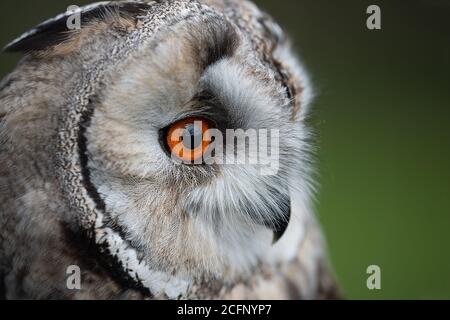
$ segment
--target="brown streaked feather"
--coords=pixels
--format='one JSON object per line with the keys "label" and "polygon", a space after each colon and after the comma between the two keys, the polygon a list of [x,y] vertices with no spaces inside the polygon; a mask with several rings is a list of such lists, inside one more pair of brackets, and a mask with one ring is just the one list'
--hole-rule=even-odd
{"label": "brown streaked feather", "polygon": [[[76,41],[70,41],[70,39],[77,31],[72,31],[67,28],[67,19],[70,15],[70,12],[49,20],[39,25],[17,40],[12,42],[4,48],[4,52],[30,52],[46,50],[50,47],[57,46],[63,44],[58,50],[63,53],[69,49]],[[89,25],[94,21],[101,21],[109,17],[115,17],[121,27],[128,28],[132,24],[130,17],[133,17],[132,20],[141,13],[149,9],[150,5],[145,3],[137,2],[122,2],[114,3],[112,2],[107,4],[103,4],[93,7],[89,6],[84,11],[81,7],[81,25]]]}

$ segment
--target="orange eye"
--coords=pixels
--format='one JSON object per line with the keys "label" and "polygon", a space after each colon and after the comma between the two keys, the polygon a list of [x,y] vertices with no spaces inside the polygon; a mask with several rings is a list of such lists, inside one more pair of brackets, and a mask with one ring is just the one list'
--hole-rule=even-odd
{"label": "orange eye", "polygon": [[171,125],[168,130],[166,140],[170,153],[184,162],[192,163],[202,159],[203,156],[208,147],[211,142],[211,138],[208,132],[210,125],[207,120],[200,118],[187,118]]}

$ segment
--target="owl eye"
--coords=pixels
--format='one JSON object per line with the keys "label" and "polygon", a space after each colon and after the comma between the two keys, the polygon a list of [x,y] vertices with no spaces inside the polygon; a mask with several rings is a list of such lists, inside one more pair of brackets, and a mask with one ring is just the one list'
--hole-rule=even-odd
{"label": "owl eye", "polygon": [[166,140],[167,146],[171,154],[184,162],[192,163],[201,159],[211,142],[211,140],[208,131],[211,127],[210,122],[205,119],[192,117],[176,122],[170,126],[167,132]]}

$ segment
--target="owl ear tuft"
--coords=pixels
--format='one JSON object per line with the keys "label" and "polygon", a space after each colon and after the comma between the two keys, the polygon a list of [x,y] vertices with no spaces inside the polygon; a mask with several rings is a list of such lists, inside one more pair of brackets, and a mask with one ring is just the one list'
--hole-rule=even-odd
{"label": "owl ear tuft", "polygon": [[57,45],[69,39],[75,30],[71,30],[68,26],[68,22],[71,17],[79,16],[80,25],[81,29],[85,25],[89,24],[96,20],[101,21],[109,17],[126,18],[134,18],[145,13],[150,8],[151,4],[134,1],[119,2],[109,1],[103,1],[75,9],[59,15],[40,24],[4,47],[3,51],[8,52],[24,52],[43,51],[49,48]]}

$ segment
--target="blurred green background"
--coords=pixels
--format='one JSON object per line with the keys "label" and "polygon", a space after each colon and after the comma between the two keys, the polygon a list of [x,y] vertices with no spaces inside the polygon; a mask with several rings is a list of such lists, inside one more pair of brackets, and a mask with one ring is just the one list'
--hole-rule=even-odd
{"label": "blurred green background", "polygon": [[[346,297],[354,299],[450,299],[450,200],[450,0],[398,1],[369,1],[301,0],[255,1],[273,15],[290,33],[298,51],[311,74],[318,93],[311,122],[318,134],[320,178],[321,186],[317,201],[317,213],[324,226],[329,244],[331,259]],[[37,1],[2,0],[0,4],[0,44],[4,45],[34,25],[65,10],[71,4],[82,5],[90,1],[43,0]],[[369,31],[366,27],[366,8],[371,4],[380,5],[382,12],[382,31]],[[371,264],[380,265],[382,272],[382,291],[369,291],[366,286],[366,268]],[[19,56],[2,54],[0,58],[0,77],[12,69]]]}

